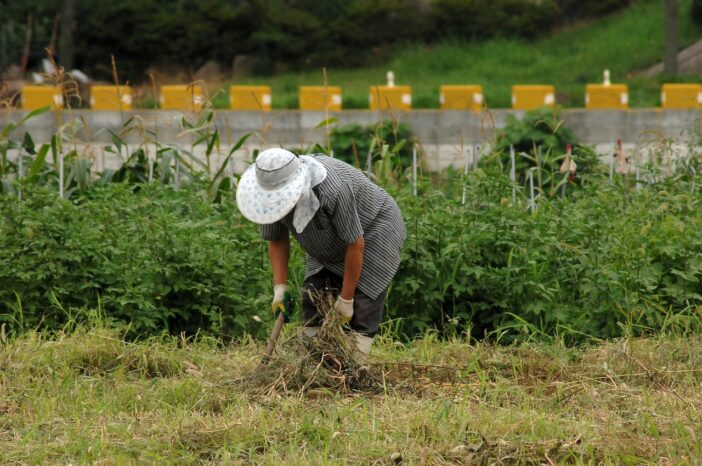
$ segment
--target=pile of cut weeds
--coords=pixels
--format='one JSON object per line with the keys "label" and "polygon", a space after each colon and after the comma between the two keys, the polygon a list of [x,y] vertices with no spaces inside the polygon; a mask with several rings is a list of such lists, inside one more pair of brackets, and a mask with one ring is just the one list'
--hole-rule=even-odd
{"label": "pile of cut weeds", "polygon": [[244,388],[256,394],[267,395],[295,392],[306,394],[322,393],[326,391],[347,394],[357,393],[374,394],[383,392],[386,388],[382,370],[360,359],[353,345],[353,332],[345,328],[337,313],[333,310],[333,301],[331,295],[322,293],[311,296],[323,318],[322,324],[317,335],[313,337],[305,336],[301,330],[285,341],[278,342],[273,355],[268,363],[259,365],[256,370],[242,381]]}
{"label": "pile of cut weeds", "polygon": [[467,381],[465,368],[440,365],[419,365],[408,362],[380,362],[370,363],[354,349],[354,332],[345,326],[333,308],[333,296],[319,293],[311,296],[323,320],[318,333],[315,337],[306,336],[302,329],[287,340],[278,343],[271,359],[266,363],[262,363],[249,375],[238,382],[246,392],[257,395],[298,394],[311,397],[335,394],[348,395],[360,394],[371,395],[387,393],[391,391],[417,395],[434,388],[464,387]]}

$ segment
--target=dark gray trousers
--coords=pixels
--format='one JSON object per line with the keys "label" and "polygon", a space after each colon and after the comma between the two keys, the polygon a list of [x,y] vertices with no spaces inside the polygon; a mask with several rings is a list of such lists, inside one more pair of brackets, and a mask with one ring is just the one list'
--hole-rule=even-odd
{"label": "dark gray trousers", "polygon": [[[384,305],[388,289],[386,288],[376,299],[372,299],[356,288],[353,300],[354,314],[349,324],[351,329],[360,334],[372,337],[377,335],[383,315]],[[322,293],[329,288],[332,292],[335,300],[341,290],[343,278],[323,268],[321,271],[307,278],[303,283],[302,298],[302,307],[305,326],[320,326],[323,317],[315,306],[314,300],[310,297],[309,293]]]}

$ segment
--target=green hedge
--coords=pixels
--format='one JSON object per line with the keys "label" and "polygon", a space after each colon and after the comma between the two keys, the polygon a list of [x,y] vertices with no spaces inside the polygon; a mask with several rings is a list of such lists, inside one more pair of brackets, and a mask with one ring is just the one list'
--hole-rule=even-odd
{"label": "green hedge", "polygon": [[[680,178],[636,191],[630,181],[616,179],[613,184],[596,174],[567,196],[540,202],[536,213],[527,212],[523,202],[512,205],[510,182],[503,176],[480,171],[466,179],[466,205],[459,203],[461,179],[452,185],[459,190],[448,195],[423,183],[416,199],[404,191],[394,194],[400,204],[408,230],[401,267],[390,289],[387,310],[401,335],[409,337],[434,327],[447,336],[470,328],[474,336],[503,330],[511,339],[558,334],[573,342],[589,336],[600,338],[658,331],[669,327],[699,329],[699,310],[702,305],[702,216],[700,186]],[[231,197],[213,205],[193,191],[158,186],[112,184],[71,201],[61,200],[53,193],[35,190],[20,204],[14,196],[0,196],[0,317],[13,331],[19,328],[58,328],[98,307],[106,317],[129,326],[129,335],[179,332],[264,337],[270,326],[271,281],[265,243],[258,239],[256,226],[241,218]],[[292,286],[299,286],[303,269],[299,250],[295,250],[291,276]]]}
{"label": "green hedge", "polygon": [[401,266],[390,295],[391,317],[402,318],[400,331],[412,334],[423,329],[438,327],[443,333],[458,333],[470,329],[477,338],[496,329],[517,331],[507,337],[560,335],[571,342],[588,337],[605,338],[653,332],[672,327],[700,330],[699,311],[702,305],[702,198],[698,187],[694,194],[689,193],[694,186],[680,180],[636,192],[631,181],[616,180],[612,185],[603,177],[586,185],[567,198],[540,203],[536,213],[526,212],[524,204],[510,205],[511,189],[506,177],[479,175],[469,181],[465,207],[437,192],[427,192],[419,198],[403,197],[401,206],[409,229]]}
{"label": "green hedge", "polygon": [[0,318],[15,326],[57,329],[82,310],[100,308],[110,320],[130,324],[130,335],[164,332],[193,334],[200,329],[211,335],[262,335],[261,328],[252,318],[256,313],[264,318],[270,307],[270,280],[264,244],[259,241],[256,229],[241,217],[233,203],[211,204],[193,193],[155,186],[138,188],[123,184],[113,184],[105,188],[97,188],[74,202],[58,199],[54,192],[39,191],[20,204],[11,196],[0,196]]}

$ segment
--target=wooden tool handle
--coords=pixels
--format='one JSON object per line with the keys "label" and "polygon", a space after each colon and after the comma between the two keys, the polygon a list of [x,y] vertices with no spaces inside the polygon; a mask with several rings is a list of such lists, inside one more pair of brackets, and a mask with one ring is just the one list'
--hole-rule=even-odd
{"label": "wooden tool handle", "polygon": [[280,312],[275,323],[273,330],[270,336],[266,347],[263,355],[262,364],[267,364],[270,360],[275,347],[277,341],[281,332],[285,319],[284,313]]}

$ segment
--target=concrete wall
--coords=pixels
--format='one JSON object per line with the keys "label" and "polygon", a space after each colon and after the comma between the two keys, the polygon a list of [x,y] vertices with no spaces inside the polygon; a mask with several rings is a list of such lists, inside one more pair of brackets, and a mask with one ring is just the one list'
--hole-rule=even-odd
{"label": "concrete wall", "polygon": [[[470,150],[474,144],[484,145],[493,143],[496,130],[505,126],[508,116],[522,117],[524,112],[508,110],[495,110],[476,113],[465,111],[418,110],[408,112],[385,113],[362,110],[347,110],[339,113],[307,112],[292,110],[281,110],[264,113],[218,110],[215,115],[215,122],[220,131],[223,146],[228,146],[247,133],[253,133],[239,158],[244,164],[251,149],[273,146],[303,148],[326,141],[328,128],[317,128],[318,124],[327,118],[336,117],[339,125],[355,124],[368,125],[386,119],[408,123],[423,147],[426,163],[429,169],[442,169],[449,165],[460,166],[463,162],[465,150]],[[648,141],[669,138],[683,145],[691,133],[700,136],[700,111],[649,109],[599,111],[578,109],[562,111],[563,124],[572,129],[582,142],[608,149],[619,138],[630,147]],[[122,137],[130,143],[141,143],[152,138],[164,143],[189,146],[193,139],[191,134],[184,133],[180,122],[183,116],[181,112],[145,110],[124,113],[89,110],[62,111],[61,122],[80,121],[78,139],[86,143],[108,143],[112,140],[109,131],[120,133],[126,120],[132,118],[132,129]],[[25,122],[23,127],[15,132],[18,137],[25,130],[30,132],[36,142],[46,142],[58,130],[57,115],[49,112]],[[0,115],[0,129],[9,121],[17,121],[23,116],[23,112],[7,112]],[[185,114],[192,122],[197,116]]]}

